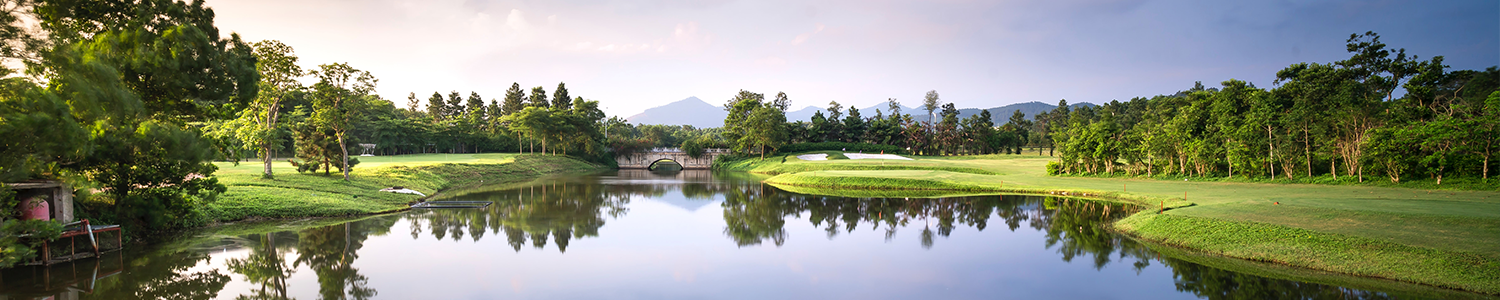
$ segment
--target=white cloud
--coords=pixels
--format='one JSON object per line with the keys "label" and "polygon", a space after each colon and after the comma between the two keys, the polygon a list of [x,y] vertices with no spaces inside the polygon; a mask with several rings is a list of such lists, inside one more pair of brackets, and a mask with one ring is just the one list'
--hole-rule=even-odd
{"label": "white cloud", "polygon": [[481,12],[477,13],[475,17],[471,19],[471,31],[477,34],[483,35],[489,33],[489,28],[491,28],[492,19],[489,14]]}
{"label": "white cloud", "polygon": [[516,9],[512,9],[507,17],[506,21],[506,25],[518,31],[526,31],[530,26],[525,19],[521,10]]}

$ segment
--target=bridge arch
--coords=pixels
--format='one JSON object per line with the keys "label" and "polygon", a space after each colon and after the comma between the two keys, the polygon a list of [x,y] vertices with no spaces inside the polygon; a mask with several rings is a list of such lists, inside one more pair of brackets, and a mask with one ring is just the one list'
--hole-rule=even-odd
{"label": "bridge arch", "polygon": [[685,165],[681,162],[679,162],[672,158],[668,157],[662,157],[664,158],[659,158],[646,165],[648,170],[655,170],[659,167],[658,164],[664,161],[668,161],[678,165],[684,169],[687,169]]}

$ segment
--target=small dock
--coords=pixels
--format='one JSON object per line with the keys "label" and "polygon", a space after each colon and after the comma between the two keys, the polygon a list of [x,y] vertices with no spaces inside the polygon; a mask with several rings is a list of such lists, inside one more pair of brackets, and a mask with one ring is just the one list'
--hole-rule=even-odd
{"label": "small dock", "polygon": [[[70,186],[58,180],[34,180],[25,182],[7,183],[3,187],[14,190],[20,203],[16,209],[21,212],[21,219],[40,220],[53,220],[64,223],[59,238],[42,242],[40,260],[24,263],[30,265],[49,265],[89,257],[96,257],[104,252],[123,248],[122,229],[119,225],[92,225],[88,219],[74,221],[73,202],[73,194]],[[114,248],[102,248],[99,236],[110,232],[114,232]],[[54,247],[63,239],[67,239],[67,248],[64,255],[55,255]],[[90,250],[79,254],[77,240],[85,236]]]}
{"label": "small dock", "polygon": [[[122,229],[117,225],[90,225],[88,219],[66,224],[62,233],[58,239],[42,243],[42,251],[41,260],[29,263],[29,265],[50,265],[85,258],[96,257],[107,252],[123,249]],[[104,248],[100,246],[101,242],[99,236],[108,232],[114,232],[115,242],[113,248]],[[67,255],[54,255],[52,245],[63,239],[67,239]],[[79,237],[86,237],[89,249],[82,253],[78,252],[78,241]]]}

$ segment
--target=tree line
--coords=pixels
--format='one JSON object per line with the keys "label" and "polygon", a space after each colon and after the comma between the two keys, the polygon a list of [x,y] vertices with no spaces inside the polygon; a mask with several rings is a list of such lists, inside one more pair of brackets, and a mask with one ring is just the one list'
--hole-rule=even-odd
{"label": "tree line", "polygon": [[1047,168],[1053,174],[1103,174],[1302,179],[1324,176],[1337,180],[1365,182],[1367,176],[1378,176],[1395,183],[1411,178],[1429,178],[1441,185],[1445,177],[1477,177],[1485,180],[1492,173],[1493,155],[1498,147],[1497,126],[1500,116],[1500,69],[1450,71],[1439,55],[1423,61],[1401,49],[1388,49],[1374,32],[1351,35],[1347,42],[1348,59],[1327,63],[1296,63],[1277,72],[1276,86],[1267,90],[1233,78],[1221,83],[1219,88],[1205,88],[1202,84],[1175,94],[1111,102],[1097,108],[1059,109],[1046,127],[1062,156]]}
{"label": "tree line", "polygon": [[[766,155],[792,144],[829,143],[859,143],[895,146],[904,152],[923,155],[1020,154],[1023,147],[1036,146],[1035,142],[1045,139],[1035,133],[1037,124],[1018,111],[1010,117],[1008,123],[996,126],[989,111],[981,110],[978,114],[960,119],[958,110],[953,103],[942,103],[937,91],[929,91],[924,98],[923,108],[938,121],[918,121],[909,114],[903,113],[899,102],[895,98],[887,99],[887,111],[876,109],[874,116],[864,117],[854,106],[846,107],[833,100],[826,109],[827,115],[821,111],[815,112],[810,121],[786,122],[785,113],[790,101],[786,93],[779,93],[769,100],[762,94],[742,90],[723,105],[728,112],[719,142],[741,155]],[[801,149],[817,147],[795,147]]]}
{"label": "tree line", "polygon": [[[340,170],[347,180],[349,169],[357,165],[359,153],[386,155],[425,153],[537,152],[577,155],[598,160],[605,155],[602,127],[604,115],[597,102],[570,95],[565,83],[559,83],[550,98],[545,87],[539,86],[526,91],[513,82],[503,99],[486,99],[474,91],[466,96],[456,91],[431,93],[424,108],[416,93],[409,93],[405,108],[397,108],[394,102],[372,93],[378,80],[368,73],[342,64],[320,65],[318,70],[302,72],[291,47],[274,40],[255,43],[256,65],[262,74],[261,93],[237,118],[207,122],[204,129],[221,144],[230,158],[259,157],[264,167],[264,177],[271,178],[273,159],[289,148],[294,156],[290,161],[302,172]],[[318,78],[313,86],[302,86],[297,79],[304,76]]]}

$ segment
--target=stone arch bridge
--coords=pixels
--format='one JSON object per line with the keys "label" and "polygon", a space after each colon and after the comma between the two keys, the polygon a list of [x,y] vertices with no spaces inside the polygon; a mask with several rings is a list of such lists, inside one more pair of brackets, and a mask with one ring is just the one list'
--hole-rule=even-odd
{"label": "stone arch bridge", "polygon": [[714,148],[704,149],[704,153],[698,158],[692,158],[679,148],[655,148],[644,151],[616,157],[619,169],[650,169],[658,162],[670,160],[678,163],[685,169],[709,169],[712,163],[717,156],[729,153],[728,149]]}

